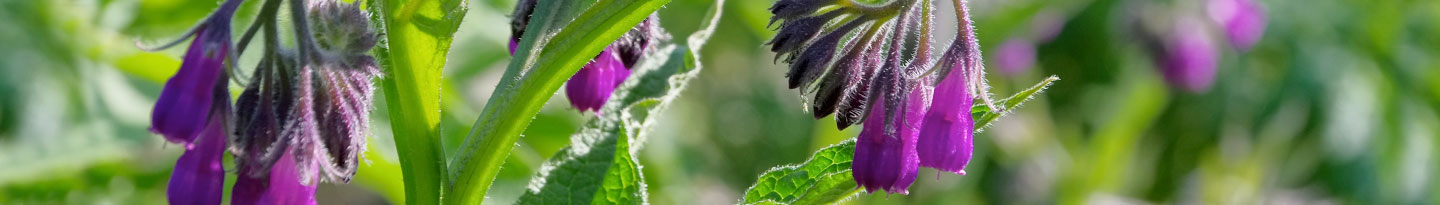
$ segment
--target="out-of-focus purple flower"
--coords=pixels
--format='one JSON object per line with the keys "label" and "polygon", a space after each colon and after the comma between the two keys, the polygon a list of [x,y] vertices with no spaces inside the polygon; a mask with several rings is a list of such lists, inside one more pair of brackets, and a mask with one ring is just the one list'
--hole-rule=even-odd
{"label": "out-of-focus purple flower", "polygon": [[[226,143],[225,113],[229,110],[214,110],[209,113],[206,125],[198,136],[193,139],[194,144],[185,147],[186,151],[176,162],[167,190],[167,197],[170,204],[219,204],[223,196],[223,189],[225,177],[225,170],[222,164]],[[221,102],[217,106],[228,106],[228,102]],[[216,100],[228,101],[228,97]]]}
{"label": "out-of-focus purple flower", "polygon": [[914,181],[918,174],[918,168],[921,162],[916,150],[919,131],[923,125],[921,120],[929,106],[930,90],[922,86],[918,86],[909,93],[903,109],[903,113],[898,113],[891,121],[897,130],[893,132],[886,132],[886,108],[897,108],[901,106],[885,106],[885,100],[877,100],[870,110],[870,116],[866,118],[863,129],[857,138],[855,151],[852,164],[852,174],[858,185],[863,186],[869,193],[881,189],[891,193],[908,194],[908,188]]}
{"label": "out-of-focus purple flower", "polygon": [[[970,160],[973,149],[974,122],[971,112],[974,97],[966,89],[966,82],[962,72],[953,72],[936,86],[930,107],[924,117],[923,125],[919,134],[918,154],[921,166],[929,167],[945,171],[964,175],[964,169]],[[964,62],[956,62],[955,66],[963,66]]]}
{"label": "out-of-focus purple flower", "polygon": [[1206,92],[1212,85],[1216,74],[1218,54],[1212,41],[1205,31],[1203,25],[1192,19],[1182,18],[1173,25],[1173,29],[1168,38],[1164,40],[1164,53],[1160,60],[1161,70],[1166,80],[1172,85],[1191,92],[1200,93]]}
{"label": "out-of-focus purple flower", "polygon": [[152,124],[150,131],[164,136],[168,141],[189,146],[206,126],[212,109],[226,109],[213,107],[215,98],[214,92],[229,92],[222,86],[217,90],[215,85],[226,83],[223,76],[226,68],[225,63],[232,48],[230,26],[231,17],[243,0],[228,0],[223,4],[208,18],[188,35],[194,38],[184,57],[179,71],[166,83],[152,113]]}
{"label": "out-of-focus purple flower", "polygon": [[1032,39],[1038,43],[1047,43],[1051,41],[1063,31],[1066,21],[1066,16],[1054,9],[1047,9],[1032,17],[1030,30]]}
{"label": "out-of-focus purple flower", "polygon": [[[619,38],[573,75],[566,85],[566,94],[572,106],[581,111],[594,111],[598,113],[613,92],[629,76],[630,71],[653,42],[665,35],[658,27],[658,17],[653,14]],[[536,4],[535,0],[524,0],[517,3],[511,24],[512,36],[509,46],[509,51],[513,55],[516,50]]]}
{"label": "out-of-focus purple flower", "polygon": [[1035,64],[1035,44],[1029,40],[1022,38],[1012,38],[1003,44],[996,50],[997,62],[1001,74],[1010,75],[1018,74],[1028,70]]}
{"label": "out-of-focus purple flower", "polygon": [[1211,18],[1217,23],[1222,26],[1231,45],[1242,51],[1248,51],[1263,35],[1266,24],[1266,14],[1263,7],[1253,0],[1208,0],[1208,12]]}
{"label": "out-of-focus purple flower", "polygon": [[572,106],[582,111],[594,111],[598,112],[618,85],[628,78],[630,71],[622,62],[613,48],[606,48],[594,59],[577,72],[566,84],[566,94]]}
{"label": "out-of-focus purple flower", "polygon": [[[275,166],[271,167],[266,176],[254,176],[243,174],[239,176],[232,190],[232,199],[231,204],[236,205],[269,204],[279,204],[312,205],[317,203],[314,196],[317,186],[313,180],[308,183],[302,183],[301,174],[294,156],[288,150],[275,162]],[[240,173],[251,173],[255,167],[251,166],[240,167]]]}

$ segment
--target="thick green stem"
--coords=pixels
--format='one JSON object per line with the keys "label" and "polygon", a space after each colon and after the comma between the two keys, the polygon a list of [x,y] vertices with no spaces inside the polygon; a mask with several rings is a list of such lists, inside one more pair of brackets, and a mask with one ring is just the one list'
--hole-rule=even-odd
{"label": "thick green stem", "polygon": [[441,108],[440,99],[442,70],[453,34],[463,16],[465,12],[463,1],[376,0],[370,4],[372,11],[378,11],[375,19],[383,26],[387,45],[377,46],[377,54],[385,68],[386,74],[381,83],[384,91],[402,173],[407,204],[439,204],[447,168],[440,141],[440,120]]}

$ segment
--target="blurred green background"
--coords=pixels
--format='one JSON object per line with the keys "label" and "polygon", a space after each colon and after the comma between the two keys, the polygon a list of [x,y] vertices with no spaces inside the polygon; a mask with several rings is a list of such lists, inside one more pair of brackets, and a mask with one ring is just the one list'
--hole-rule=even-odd
{"label": "blurred green background", "polygon": [[[1053,74],[1063,78],[1044,94],[977,135],[976,156],[963,177],[924,169],[909,195],[863,194],[844,203],[964,204],[977,203],[1036,204],[1198,203],[1205,204],[1440,204],[1440,95],[1440,0],[1259,0],[1268,18],[1262,39],[1246,52],[1227,45],[1217,25],[1207,25],[1218,53],[1215,83],[1207,92],[1190,92],[1167,85],[1135,26],[1189,15],[1207,20],[1204,0],[974,0],[970,3],[991,73],[987,77],[998,95],[1005,96]],[[218,0],[0,0],[0,204],[162,204],[170,169],[182,150],[147,132],[149,112],[165,80],[178,69],[182,48],[149,53],[137,49],[136,42],[150,46],[177,37],[218,5]],[[813,120],[803,109],[798,92],[784,88],[785,64],[776,64],[764,43],[775,33],[767,27],[771,0],[728,0],[717,34],[703,51],[705,70],[661,119],[639,157],[643,165],[652,204],[731,204],[765,171],[775,166],[801,162],[814,150],[857,135],[858,127],[836,132],[832,119]],[[505,48],[512,0],[473,0],[451,51],[445,73],[443,130],[447,152],[453,153],[468,132],[509,59]],[[569,142],[568,137],[587,116],[570,108],[562,95],[556,95],[537,117],[505,165],[487,202],[506,204],[516,199],[542,161]],[[404,201],[387,112],[375,110],[368,162],[352,184],[324,184],[318,193],[322,204],[384,204]],[[676,0],[659,11],[662,25],[676,37],[694,32],[710,1]],[[1034,65],[998,73],[996,48],[1011,38],[1053,34],[1053,40],[1037,41]],[[937,49],[953,39],[955,26],[949,1],[937,1]],[[236,30],[249,24],[261,1],[248,1],[236,16]],[[241,58],[242,68],[249,70],[257,59],[254,55]]]}

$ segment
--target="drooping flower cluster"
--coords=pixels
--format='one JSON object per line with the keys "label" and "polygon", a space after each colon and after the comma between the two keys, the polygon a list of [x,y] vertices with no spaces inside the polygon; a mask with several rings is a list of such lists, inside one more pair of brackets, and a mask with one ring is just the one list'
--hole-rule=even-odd
{"label": "drooping flower cluster", "polygon": [[[655,41],[665,36],[658,26],[658,17],[652,14],[619,38],[578,71],[567,83],[565,88],[566,94],[572,106],[582,112],[591,111],[598,113],[615,89],[630,76],[630,71]],[[517,3],[511,22],[512,33],[509,48],[512,56],[517,49],[536,4],[536,0],[523,0]]]}
{"label": "drooping flower cluster", "polygon": [[982,59],[966,7],[962,3],[956,7],[961,26],[957,38],[938,59],[931,59],[929,48],[933,9],[929,1],[897,0],[876,4],[853,1],[782,0],[771,6],[772,23],[781,22],[776,36],[768,43],[779,59],[790,64],[788,76],[789,87],[806,93],[809,107],[817,119],[834,114],[839,128],[844,129],[856,123],[863,123],[864,127],[857,139],[851,169],[856,182],[868,191],[883,190],[893,193],[907,193],[921,165],[962,175],[971,155],[974,127],[971,111],[973,101],[978,99],[990,103],[985,94]]}
{"label": "drooping flower cluster", "polygon": [[187,36],[195,37],[179,72],[168,81],[152,114],[152,132],[165,136],[167,140],[185,145],[186,153],[177,161],[167,194],[172,204],[220,204],[225,176],[223,153],[228,150],[235,156],[239,176],[232,193],[232,204],[315,204],[314,193],[318,181],[348,182],[358,166],[358,153],[363,152],[373,91],[372,79],[380,75],[375,59],[367,54],[378,38],[368,21],[368,16],[355,5],[329,0],[290,0],[298,44],[293,50],[280,45],[276,16],[282,0],[268,0],[262,8],[256,22],[240,42],[247,42],[256,31],[263,29],[266,41],[263,56],[232,109],[227,85],[239,51],[232,51],[230,20],[242,0],[226,0],[220,8]]}

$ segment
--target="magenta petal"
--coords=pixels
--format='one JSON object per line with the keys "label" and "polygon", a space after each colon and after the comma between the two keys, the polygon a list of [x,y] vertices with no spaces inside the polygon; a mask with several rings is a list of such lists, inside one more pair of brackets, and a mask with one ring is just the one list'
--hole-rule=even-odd
{"label": "magenta petal", "polygon": [[925,115],[919,138],[919,143],[917,148],[921,166],[929,167],[944,171],[961,174],[971,158],[973,147],[974,122],[971,113],[973,98],[966,90],[966,83],[962,72],[951,72],[941,83],[936,86],[931,106]]}
{"label": "magenta petal", "polygon": [[209,39],[215,37],[229,37],[222,35],[210,35],[206,29],[202,29],[195,34],[196,36],[184,57],[181,67],[175,76],[166,83],[152,113],[152,124],[151,131],[165,136],[167,140],[175,143],[188,144],[192,142],[197,135],[207,124],[206,116],[210,113],[216,83],[220,83],[224,68],[223,64],[229,48],[229,39]]}
{"label": "magenta petal", "polygon": [[613,48],[606,47],[597,57],[582,68],[566,83],[566,94],[573,107],[577,108],[581,111],[598,111],[608,99],[617,86],[621,83],[629,76],[630,72],[615,53]]}
{"label": "magenta petal", "polygon": [[[232,205],[273,204],[298,204],[311,205],[316,204],[315,193],[317,187],[313,181],[307,186],[302,183],[294,156],[287,150],[271,168],[268,176],[256,177],[245,174],[240,174],[232,190]],[[240,167],[240,173],[249,173],[249,169],[256,167]]]}
{"label": "magenta petal", "polygon": [[222,114],[212,115],[194,146],[187,147],[185,152],[176,163],[169,184],[167,194],[168,199],[171,204],[219,204],[222,200],[225,172],[222,162],[226,147],[226,133]]}
{"label": "magenta petal", "polygon": [[878,100],[871,108],[863,129],[857,138],[855,151],[852,164],[852,175],[858,184],[870,192],[880,189],[893,193],[908,194],[908,188],[914,181],[918,173],[919,158],[916,152],[916,147],[918,130],[922,125],[920,120],[926,108],[926,89],[916,89],[911,93],[903,120],[895,120],[896,123],[905,123],[897,125],[897,136],[887,135],[884,128],[885,107],[883,100]]}

